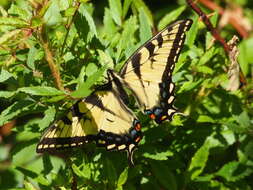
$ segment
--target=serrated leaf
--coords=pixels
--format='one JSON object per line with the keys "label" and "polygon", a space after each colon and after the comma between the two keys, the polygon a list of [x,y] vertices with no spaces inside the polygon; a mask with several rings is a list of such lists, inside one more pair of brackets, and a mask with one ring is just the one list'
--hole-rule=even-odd
{"label": "serrated leaf", "polygon": [[2,126],[9,121],[15,117],[19,116],[22,112],[22,114],[33,109],[30,108],[34,107],[34,102],[33,102],[26,100],[21,100],[19,101],[14,103],[3,111],[1,112],[0,117],[0,126]]}
{"label": "serrated leaf", "polygon": [[199,115],[198,120],[197,118],[197,122],[202,123],[207,123],[205,122],[212,123],[216,123],[216,121],[211,117],[207,115]]}
{"label": "serrated leaf", "polygon": [[[133,47],[134,42],[135,38],[134,39],[134,34],[138,27],[137,22],[137,21],[136,17],[130,17],[124,24],[123,30],[119,43],[117,52],[116,61],[117,62],[119,58],[122,51],[128,47]],[[130,54],[134,52],[132,51],[133,52],[129,52],[127,56],[126,54],[127,58],[129,55]],[[135,50],[137,49],[132,49]]]}
{"label": "serrated leaf", "polygon": [[19,17],[20,18],[21,18],[25,20],[29,20],[31,17],[32,16],[31,12],[26,11],[28,10],[23,9],[20,7],[14,4],[11,4],[11,6],[8,10],[8,13],[14,15],[18,15]]}
{"label": "serrated leaf", "polygon": [[74,15],[76,11],[76,8],[74,7],[70,7],[66,9],[65,12],[65,16],[70,17]]}
{"label": "serrated leaf", "polygon": [[89,34],[90,32],[90,35],[88,39],[91,40],[94,35],[97,37],[97,32],[95,24],[93,18],[87,9],[87,7],[82,4],[79,9],[79,11],[85,18],[88,23],[90,29]]}
{"label": "serrated leaf", "polygon": [[12,39],[17,35],[23,31],[19,29],[17,29],[15,30],[9,31],[4,34],[0,37],[0,44],[2,45]]}
{"label": "serrated leaf", "polygon": [[253,53],[252,55],[251,51],[253,48],[253,37],[250,37],[250,38],[243,40],[242,41],[239,46],[239,53],[240,51],[238,58],[239,63],[242,70],[245,76],[250,72],[250,63],[252,63],[253,61]]}
{"label": "serrated leaf", "polygon": [[37,190],[32,183],[28,182],[29,181],[24,181],[24,185],[26,190]]}
{"label": "serrated leaf", "polygon": [[243,178],[252,174],[253,172],[252,168],[251,168],[236,161],[232,161],[224,165],[219,171],[215,173],[215,175],[220,176],[224,178],[228,181],[233,182],[235,182],[242,179]]}
{"label": "serrated leaf", "polygon": [[46,5],[49,6],[46,10],[46,11],[43,17],[45,24],[47,24],[49,26],[60,24],[62,21],[62,17],[61,15],[59,6],[57,1],[52,1]]}
{"label": "serrated leaf", "polygon": [[28,163],[34,159],[36,155],[34,154],[36,154],[34,150],[36,149],[36,144],[31,144],[28,146],[24,143],[23,143],[23,147],[21,147],[22,145],[19,145],[18,150],[17,150],[13,153],[12,160],[12,164],[15,166],[23,166],[21,165],[26,164]]}
{"label": "serrated leaf", "polygon": [[50,103],[54,102],[57,102],[66,98],[66,96],[64,95],[58,95],[60,96],[56,96],[50,97],[51,98],[44,100],[47,102],[52,102]]}
{"label": "serrated leaf", "polygon": [[199,59],[198,65],[204,65],[206,63],[214,56],[218,53],[218,50],[214,47],[212,47],[206,51],[202,57],[201,55],[200,61]]}
{"label": "serrated leaf", "polygon": [[35,66],[34,63],[36,55],[38,51],[37,50],[33,45],[29,50],[27,60],[27,66],[33,70],[35,70]]}
{"label": "serrated leaf", "polygon": [[121,174],[120,174],[117,184],[118,187],[122,186],[126,183],[128,176],[128,168],[127,166]]}
{"label": "serrated leaf", "polygon": [[122,24],[122,9],[121,0],[109,0],[109,6],[111,11],[112,17],[117,25],[121,26]]}
{"label": "serrated leaf", "polygon": [[187,33],[185,43],[187,45],[190,47],[192,47],[194,43],[198,33],[198,21],[199,23],[198,18],[199,20],[198,16],[195,16],[193,19],[193,23],[190,29]]}
{"label": "serrated leaf", "polygon": [[99,54],[99,60],[101,64],[102,62],[102,65],[107,65],[107,68],[109,68],[113,69],[114,64],[113,61],[114,60],[110,57],[111,56],[101,50],[97,49],[99,50],[97,50]]}
{"label": "serrated leaf", "polygon": [[[8,16],[8,12],[3,8],[3,5],[1,5],[0,8],[0,13],[3,17],[7,17]],[[6,0],[6,2],[7,2],[7,1]]]}
{"label": "serrated leaf", "polygon": [[114,24],[110,10],[107,8],[105,8],[104,18],[103,19],[104,28],[103,32],[104,30],[104,35],[108,36],[108,40],[110,40],[112,37],[113,39],[113,37],[117,31],[116,25]]}
{"label": "serrated leaf", "polygon": [[123,8],[122,15],[123,20],[126,16],[130,6],[133,0],[124,0]]}
{"label": "serrated leaf", "polygon": [[29,26],[29,24],[25,21],[19,18],[15,17],[0,17],[0,25],[15,26],[20,28]]}
{"label": "serrated leaf", "polygon": [[91,92],[90,88],[96,83],[101,76],[103,76],[105,69],[106,71],[107,66],[105,65],[96,72],[90,76],[88,78],[85,82],[80,84],[77,90],[71,93],[71,96],[76,98],[80,98],[87,97]]}
{"label": "serrated leaf", "polygon": [[143,0],[134,0],[133,3],[133,4],[138,11],[140,11],[140,9],[143,9],[144,10],[146,15],[148,15],[149,21],[151,26],[153,26],[153,15],[151,11],[150,11],[148,7]]}
{"label": "serrated leaf", "polygon": [[83,164],[80,166],[79,167],[74,164],[72,164],[72,168],[76,175],[78,175],[78,176],[86,179],[90,179],[91,173],[90,169],[88,165]]}
{"label": "serrated leaf", "polygon": [[197,71],[204,74],[213,74],[214,72],[214,70],[207,66],[201,65],[203,66],[197,66]]}
{"label": "serrated leaf", "polygon": [[185,92],[190,91],[195,88],[202,83],[202,80],[200,80],[195,82],[191,81],[186,82],[180,87],[180,91],[179,89],[178,93],[182,93]]}
{"label": "serrated leaf", "polygon": [[158,25],[158,30],[162,30],[164,28],[169,24],[174,21],[177,20],[177,19],[182,13],[186,8],[186,6],[182,6],[165,15],[160,21]]}
{"label": "serrated leaf", "polygon": [[2,68],[0,75],[0,83],[1,83],[7,80],[12,77],[14,77],[13,74],[10,73],[6,70]]}
{"label": "serrated leaf", "polygon": [[48,179],[41,175],[39,175],[36,179],[37,182],[42,185],[46,186],[50,186],[51,183],[50,182]]}
{"label": "serrated leaf", "polygon": [[139,12],[140,29],[140,37],[141,41],[139,41],[143,44],[149,39],[152,37],[152,33],[150,24],[149,23],[148,17],[145,12],[143,8],[141,8]]}
{"label": "serrated leaf", "polygon": [[201,174],[204,169],[206,165],[206,163],[208,159],[209,154],[209,150],[210,146],[209,145],[209,141],[206,141],[203,146],[199,148],[192,158],[191,161],[188,171],[190,172],[191,178],[193,180]]}
{"label": "serrated leaf", "polygon": [[43,25],[43,21],[41,17],[33,17],[31,20],[31,27],[35,28],[39,27]]}
{"label": "serrated leaf", "polygon": [[145,152],[143,155],[144,157],[149,158],[155,160],[167,160],[169,156],[173,156],[173,152],[169,151],[165,151],[167,152],[163,152],[151,153]]}
{"label": "serrated leaf", "polygon": [[40,128],[40,129],[44,129],[49,126],[52,121],[54,120],[56,111],[54,107],[50,107],[45,111],[44,116],[44,118],[40,120],[38,124],[39,124]]}
{"label": "serrated leaf", "polygon": [[246,128],[250,127],[252,124],[249,116],[247,112],[245,111],[242,112],[238,115],[234,115],[234,117],[240,125],[241,127]]}
{"label": "serrated leaf", "polygon": [[28,94],[42,96],[55,96],[62,95],[66,94],[62,91],[56,89],[56,88],[44,86],[36,86],[32,87],[23,87],[18,89],[19,92],[23,92]]}

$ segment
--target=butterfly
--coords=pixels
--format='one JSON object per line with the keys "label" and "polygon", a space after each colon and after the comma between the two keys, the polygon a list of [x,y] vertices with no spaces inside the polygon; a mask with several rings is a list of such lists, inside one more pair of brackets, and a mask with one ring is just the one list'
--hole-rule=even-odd
{"label": "butterfly", "polygon": [[172,106],[175,98],[174,93],[175,86],[172,80],[172,73],[184,43],[186,35],[192,24],[192,20],[187,19],[175,22],[158,33],[139,48],[135,52],[126,62],[118,74],[112,69],[107,70],[108,82],[105,84],[97,87],[91,95],[76,102],[71,108],[66,115],[51,125],[45,132],[37,146],[37,153],[50,152],[60,149],[78,147],[90,142],[96,142],[97,146],[104,147],[108,150],[126,150],[131,164],[133,152],[142,138],[141,127],[140,122],[133,112],[127,107],[128,95],[124,88],[128,88],[136,100],[141,110],[157,123],[160,123],[166,120],[171,120],[173,115],[178,111]]}

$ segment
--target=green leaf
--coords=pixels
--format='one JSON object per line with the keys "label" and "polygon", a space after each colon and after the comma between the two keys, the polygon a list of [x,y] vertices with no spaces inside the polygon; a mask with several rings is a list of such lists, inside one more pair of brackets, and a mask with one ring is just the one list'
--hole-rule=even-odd
{"label": "green leaf", "polygon": [[150,11],[148,7],[143,0],[135,0],[132,2],[136,9],[137,9],[139,12],[142,8],[147,16],[148,16],[149,20],[151,26],[153,26],[153,15],[151,11]]}
{"label": "green leaf", "polygon": [[211,58],[215,56],[218,52],[218,50],[214,47],[212,47],[206,51],[202,57],[201,55],[200,61],[199,59],[198,65],[203,65],[207,63],[209,61],[210,61]]}
{"label": "green leaf", "polygon": [[32,183],[28,182],[29,181],[24,181],[24,185],[26,190],[37,190]]}
{"label": "green leaf", "polygon": [[89,166],[85,164],[81,164],[79,167],[74,164],[72,164],[72,168],[76,175],[83,178],[88,179],[90,179],[91,175],[91,172]]}
{"label": "green leaf", "polygon": [[209,145],[209,141],[206,141],[203,146],[199,148],[192,158],[191,161],[188,171],[190,172],[191,178],[193,180],[201,174],[204,169],[206,165],[206,163],[208,159],[209,154],[209,150],[210,146]]}
{"label": "green leaf", "polygon": [[26,10],[14,4],[11,4],[11,6],[8,10],[8,13],[14,15],[18,15],[20,19],[21,18],[25,20],[29,20],[30,19],[32,15],[31,12],[29,12]]}
{"label": "green leaf", "polygon": [[85,82],[80,84],[77,90],[71,93],[71,96],[76,98],[80,98],[87,97],[91,92],[90,88],[96,83],[101,76],[103,76],[105,69],[106,71],[107,65],[105,65],[96,72],[90,76],[88,78]]}
{"label": "green leaf", "polygon": [[35,70],[35,66],[34,63],[37,52],[38,53],[37,49],[33,46],[29,49],[27,60],[27,63],[28,67],[32,69],[33,70]]}
{"label": "green leaf", "polygon": [[2,126],[9,121],[14,118],[20,115],[25,113],[27,111],[31,111],[34,106],[34,102],[33,102],[26,100],[21,100],[19,101],[14,103],[3,111],[1,112],[0,117],[0,126]]}
{"label": "green leaf", "polygon": [[111,55],[109,55],[103,51],[98,49],[97,52],[98,50],[99,56],[99,62],[103,65],[107,65],[107,68],[113,69],[114,65],[113,59],[109,56]]}
{"label": "green leaf", "polygon": [[209,67],[207,66],[197,66],[197,71],[204,74],[213,74],[215,71]]}
{"label": "green leaf", "polygon": [[54,119],[56,111],[54,107],[50,107],[45,111],[44,116],[44,118],[40,120],[38,124],[39,124],[40,128],[40,129],[44,129],[50,125],[50,124]]}
{"label": "green leaf", "polygon": [[16,27],[20,28],[29,26],[29,24],[25,21],[19,18],[15,17],[0,17],[0,25],[16,26]]}
{"label": "green leaf", "polygon": [[108,40],[111,40],[117,31],[117,29],[113,21],[111,13],[109,9],[107,8],[105,8],[105,11],[103,21],[104,27],[102,28],[104,28],[103,32],[104,30],[104,35],[108,36]]}
{"label": "green leaf", "polygon": [[9,78],[14,77],[13,74],[10,73],[6,70],[2,68],[1,70],[0,77],[0,83],[4,82],[9,79]]}
{"label": "green leaf", "polygon": [[251,175],[253,172],[252,168],[249,167],[240,163],[237,161],[233,161],[224,165],[219,171],[215,173],[215,175],[220,176],[224,178],[228,181],[233,182],[235,182],[244,178],[247,176]]}
{"label": "green leaf", "polygon": [[0,44],[2,45],[9,42],[9,40],[13,39],[14,38],[20,33],[23,31],[19,29],[14,29],[16,30],[9,31],[4,34],[0,37]]}
{"label": "green leaf", "polygon": [[31,26],[34,28],[41,27],[43,24],[43,19],[39,17],[33,17],[31,20]]}
{"label": "green leaf", "polygon": [[139,41],[143,44],[149,39],[152,37],[152,33],[150,23],[149,25],[148,15],[147,17],[146,13],[142,7],[139,12],[140,29],[140,37],[141,41]]}
{"label": "green leaf", "polygon": [[164,28],[169,24],[176,20],[182,13],[186,8],[186,6],[182,6],[178,8],[167,14],[162,18],[158,24],[158,30],[162,30]]}
{"label": "green leaf", "polygon": [[202,123],[207,123],[205,122],[212,123],[216,123],[216,121],[211,117],[207,115],[199,115],[198,120],[197,118],[197,122]]}
{"label": "green leaf", "polygon": [[244,128],[247,128],[251,126],[252,124],[252,123],[247,112],[245,111],[242,112],[238,115],[234,115],[234,117],[240,125],[241,126]]}
{"label": "green leaf", "polygon": [[56,88],[44,86],[36,86],[32,87],[23,87],[18,89],[19,92],[23,92],[28,94],[42,96],[53,96],[62,95],[66,94],[62,91],[56,89]]}
{"label": "green leaf", "polygon": [[181,86],[179,91],[177,92],[180,93],[181,93],[193,90],[194,89],[203,82],[201,81],[203,80],[200,80],[195,82],[191,81],[188,81],[186,82]]}
{"label": "green leaf", "polygon": [[250,37],[250,38],[243,40],[242,41],[239,46],[239,55],[238,59],[239,61],[240,67],[245,76],[250,72],[250,63],[252,63],[253,61],[253,53],[252,55],[251,51],[253,48],[253,37]]}
{"label": "green leaf", "polygon": [[198,18],[199,20],[198,16],[195,16],[193,19],[193,23],[190,29],[187,33],[185,43],[187,45],[190,47],[192,47],[194,43],[198,33],[198,21],[199,23]]}
{"label": "green leaf", "polygon": [[61,23],[63,18],[62,17],[60,11],[59,4],[58,6],[58,1],[54,1],[50,2],[50,3],[49,7],[43,17],[45,23],[49,26],[51,26],[56,25]]}
{"label": "green leaf", "polygon": [[112,17],[117,25],[121,26],[122,24],[122,9],[121,0],[109,0],[109,4],[112,16]]}
{"label": "green leaf", "polygon": [[[7,17],[8,16],[8,12],[5,10],[3,6],[5,3],[1,4],[0,2],[0,13],[3,17]],[[6,4],[9,3],[7,2],[9,1],[5,0]]]}
{"label": "green leaf", "polygon": [[21,144],[20,147],[18,147],[18,151],[15,151],[13,154],[12,160],[12,164],[15,166],[22,166],[23,164],[27,164],[33,160],[33,158],[34,160],[36,156],[35,154],[36,144],[30,144],[28,147],[27,145],[23,143],[23,148]]}
{"label": "green leaf", "polygon": [[93,18],[89,12],[88,9],[88,7],[83,4],[82,4],[79,9],[79,11],[85,18],[88,23],[90,29],[89,33],[90,35],[88,39],[88,41],[91,40],[94,35],[97,37],[97,32],[95,24]]}
{"label": "green leaf", "polygon": [[[138,27],[137,22],[137,21],[136,17],[131,17],[124,23],[123,30],[119,43],[117,52],[116,61],[117,62],[119,58],[122,51],[128,47],[133,47],[134,41],[135,40],[134,35]],[[126,57],[129,57],[131,53],[132,54],[135,49],[131,49],[133,50],[127,54]],[[127,50],[125,51],[127,52]]]}
{"label": "green leaf", "polygon": [[41,175],[39,175],[36,179],[37,182],[42,185],[46,186],[50,186],[51,184],[51,183],[48,179]]}
{"label": "green leaf", "polygon": [[173,156],[173,152],[169,151],[165,151],[167,152],[161,152],[151,153],[145,152],[143,155],[144,157],[149,158],[155,160],[166,160],[169,158],[167,157]]}
{"label": "green leaf", "polygon": [[124,0],[123,8],[122,15],[123,20],[126,16],[128,12],[130,6],[133,0]]}
{"label": "green leaf", "polygon": [[128,176],[128,167],[126,167],[122,173],[120,175],[118,179],[117,186],[117,187],[121,187],[122,186],[126,183]]}

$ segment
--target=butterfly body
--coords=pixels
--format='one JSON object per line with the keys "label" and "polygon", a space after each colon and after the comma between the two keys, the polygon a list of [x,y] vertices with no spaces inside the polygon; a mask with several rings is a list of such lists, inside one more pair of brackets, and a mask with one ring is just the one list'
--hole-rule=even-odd
{"label": "butterfly body", "polygon": [[129,89],[136,100],[143,113],[147,114],[158,123],[160,123],[167,119],[171,120],[173,115],[178,111],[173,107],[174,98],[174,92],[175,86],[171,78],[174,67],[177,60],[185,39],[185,32],[190,28],[192,21],[188,19],[173,23],[167,27],[149,40],[136,51],[126,62],[121,70],[118,74],[112,70],[107,70],[108,79],[108,83],[99,87],[89,96],[75,103],[67,114],[48,128],[42,137],[37,147],[37,152],[53,151],[57,149],[69,148],[81,146],[90,142],[95,142],[99,146],[105,147],[108,150],[126,150],[131,163],[133,151],[142,138],[140,122],[132,111],[127,107],[128,97],[125,88]]}

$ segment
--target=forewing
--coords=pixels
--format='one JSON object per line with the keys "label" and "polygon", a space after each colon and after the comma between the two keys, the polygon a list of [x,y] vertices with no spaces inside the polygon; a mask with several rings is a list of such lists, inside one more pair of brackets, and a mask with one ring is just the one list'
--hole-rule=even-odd
{"label": "forewing", "polygon": [[167,119],[171,119],[176,110],[173,106],[174,96],[174,84],[172,81],[172,73],[181,51],[185,40],[185,34],[192,24],[192,20],[187,19],[187,20],[178,21],[170,25],[148,41],[135,52],[128,60],[121,70],[120,75],[123,78],[126,85],[130,89],[145,113],[149,114],[152,119],[159,123]]}

